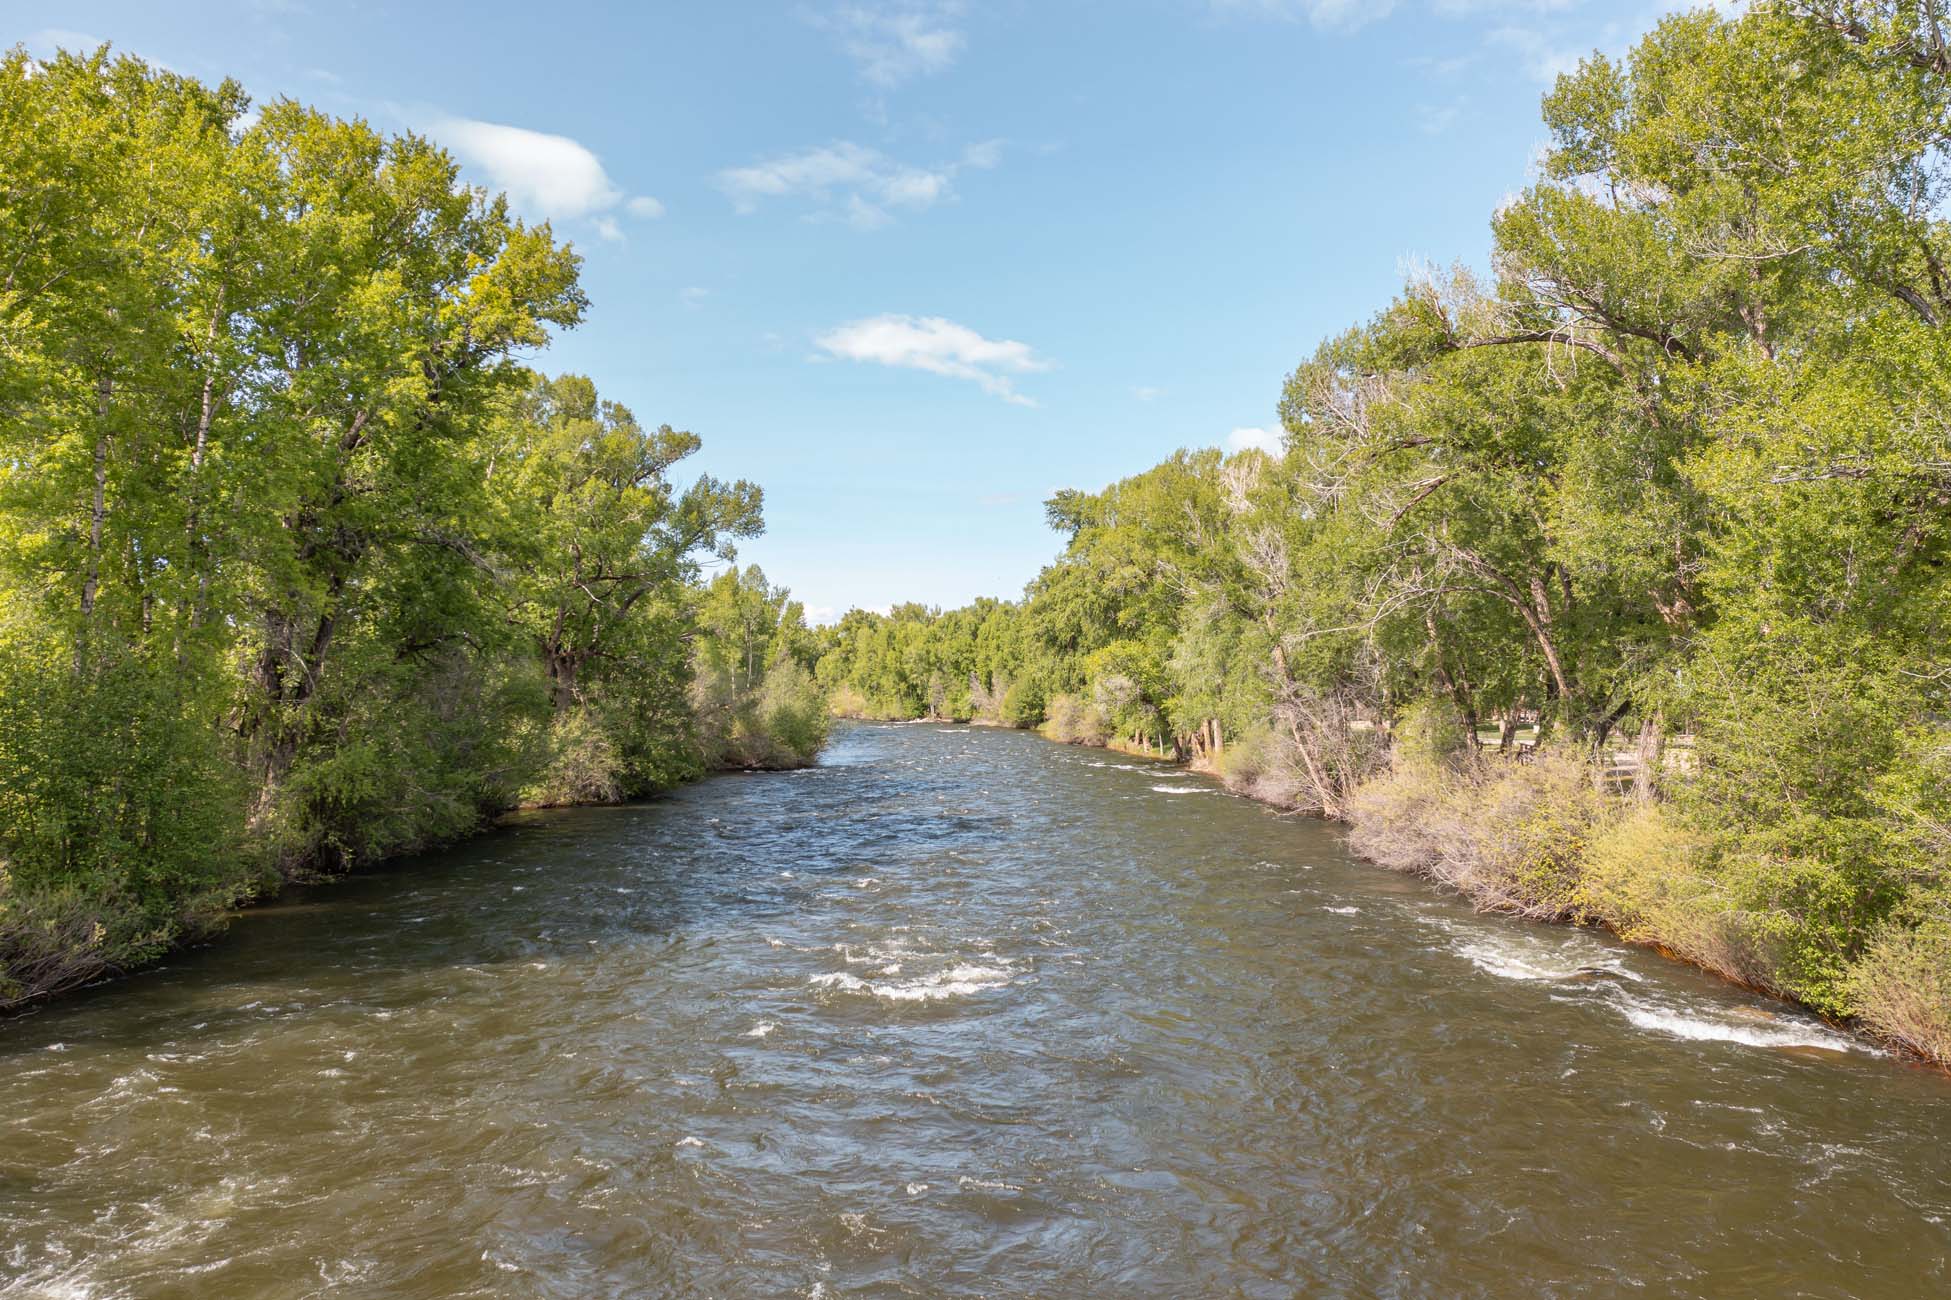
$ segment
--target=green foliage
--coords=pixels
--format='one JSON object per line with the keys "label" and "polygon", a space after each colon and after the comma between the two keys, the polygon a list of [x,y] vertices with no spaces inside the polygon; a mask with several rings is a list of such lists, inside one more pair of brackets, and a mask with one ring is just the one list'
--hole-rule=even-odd
{"label": "green foliage", "polygon": [[[939,712],[929,673],[1004,675],[999,717],[1069,740],[1159,736],[1260,798],[1352,818],[1365,853],[1455,884],[1491,907],[1604,922],[1746,982],[1873,1025],[1933,1056],[1947,1055],[1945,901],[1951,891],[1951,403],[1951,146],[1951,83],[1941,6],[1878,0],[1770,0],[1731,14],[1702,8],[1668,17],[1622,61],[1594,58],[1560,79],[1542,106],[1550,141],[1533,184],[1495,214],[1492,274],[1421,274],[1368,322],[1324,343],[1290,374],[1281,395],[1282,454],[1185,452],[1100,492],[1059,491],[1046,509],[1064,549],[1007,614],[1009,656],[975,664],[956,636],[969,612],[849,619],[824,644],[819,674],[887,716]],[[1472,732],[1516,738],[1546,741],[1539,763],[1477,762]],[[1602,794],[1599,773],[1631,735],[1631,800]],[[1662,763],[1663,737],[1692,735]]]}
{"label": "green foliage", "polygon": [[152,958],[175,939],[201,931],[252,889],[252,874],[242,856],[247,784],[227,761],[220,735],[197,712],[169,664],[158,666],[127,658],[95,657],[76,665],[11,646],[0,660],[0,943],[9,989],[0,987],[0,999],[76,983]]}
{"label": "green foliage", "polygon": [[1071,695],[1058,695],[1048,701],[1047,715],[1041,729],[1045,737],[1059,743],[1102,746],[1114,735],[1100,706]]}
{"label": "green foliage", "polygon": [[[701,557],[732,558],[732,542],[760,531],[760,491],[750,483],[670,478],[700,440],[667,427],[647,429],[581,377],[540,378],[517,362],[584,313],[577,254],[461,179],[455,162],[427,141],[276,100],[255,116],[235,82],[215,87],[103,51],[36,62],[16,48],[0,67],[0,553],[0,1005],[148,958],[258,888],[454,839],[513,802],[628,798],[700,773],[706,762],[689,704]],[[822,735],[806,722],[805,647],[797,674],[753,684],[756,734],[784,736],[767,761],[810,759]]]}
{"label": "green foliage", "polygon": [[799,767],[811,762],[825,742],[830,714],[828,698],[809,666],[817,651],[801,607],[785,588],[771,586],[756,565],[723,573],[705,588],[697,602],[696,676],[690,691],[698,738],[706,765],[715,768],[770,769]]}

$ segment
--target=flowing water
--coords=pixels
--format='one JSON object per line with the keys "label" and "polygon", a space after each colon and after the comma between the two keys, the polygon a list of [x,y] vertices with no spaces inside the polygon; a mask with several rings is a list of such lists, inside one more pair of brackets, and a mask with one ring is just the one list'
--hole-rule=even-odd
{"label": "flowing water", "polygon": [[0,1294],[61,1297],[848,1296],[1925,1296],[1951,1293],[1951,1083],[1789,1012],[1598,936],[1479,916],[1428,887],[1350,861],[1331,827],[1276,815],[1178,771],[1009,733],[917,725],[842,729],[823,766],[805,773],[717,778],[645,806],[536,815],[463,848],[248,912],[223,940],[145,976],[0,1026]]}

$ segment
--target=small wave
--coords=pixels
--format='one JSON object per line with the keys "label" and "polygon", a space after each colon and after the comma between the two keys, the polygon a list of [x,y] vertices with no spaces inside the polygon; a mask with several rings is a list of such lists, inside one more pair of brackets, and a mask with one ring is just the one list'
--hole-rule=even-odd
{"label": "small wave", "polygon": [[1642,977],[1623,966],[1612,956],[1590,950],[1583,945],[1556,948],[1536,943],[1518,943],[1502,939],[1485,939],[1460,943],[1455,951],[1485,972],[1502,978],[1524,981],[1563,981],[1610,975],[1638,982]]}
{"label": "small wave", "polygon": [[894,1002],[928,1002],[969,995],[1006,986],[1013,978],[1010,972],[1001,968],[964,963],[927,975],[900,982],[875,982],[862,979],[845,972],[831,972],[810,977],[809,982],[818,987],[832,988],[847,992],[864,992],[881,999]]}
{"label": "small wave", "polygon": [[1620,1009],[1625,1018],[1638,1028],[1693,1041],[1722,1041],[1760,1048],[1814,1048],[1838,1052],[1868,1051],[1867,1046],[1811,1022],[1787,1019],[1769,1023],[1743,1022],[1682,1011],[1633,1000],[1621,1000]]}
{"label": "small wave", "polygon": [[767,1037],[778,1028],[776,1022],[760,1021],[742,1035],[747,1038],[762,1039]]}
{"label": "small wave", "polygon": [[1438,927],[1455,937],[1451,950],[1488,974],[1511,980],[1553,982],[1583,980],[1604,975],[1640,983],[1643,977],[1626,966],[1623,955],[1578,934],[1555,942],[1517,933],[1504,933],[1460,925],[1440,917],[1418,916],[1416,920]]}
{"label": "small wave", "polygon": [[960,1176],[957,1184],[962,1187],[993,1191],[1020,1192],[1024,1189],[1020,1186],[997,1180],[987,1180],[975,1178],[968,1176]]}
{"label": "small wave", "polygon": [[1353,906],[1339,907],[1335,906],[1324,906],[1321,910],[1338,915],[1349,915],[1360,914],[1361,908]]}
{"label": "small wave", "polygon": [[1176,786],[1160,784],[1155,784],[1150,787],[1152,791],[1167,794],[1200,794],[1209,792],[1206,787],[1198,786]]}

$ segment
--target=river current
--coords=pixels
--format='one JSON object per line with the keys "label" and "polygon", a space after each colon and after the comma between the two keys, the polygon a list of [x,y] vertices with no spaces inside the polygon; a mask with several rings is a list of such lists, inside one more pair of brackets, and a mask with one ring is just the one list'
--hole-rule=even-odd
{"label": "river current", "polygon": [[1352,861],[1331,826],[1276,814],[1175,769],[1006,732],[921,725],[844,727],[820,767],[799,773],[719,777],[642,806],[532,814],[465,846],[247,911],[223,939],[152,972],[0,1025],[0,1293],[12,1297],[1084,1297],[1921,1296],[1951,1293],[1951,1083],[1811,1020],[1600,936],[1481,915],[1435,889]]}

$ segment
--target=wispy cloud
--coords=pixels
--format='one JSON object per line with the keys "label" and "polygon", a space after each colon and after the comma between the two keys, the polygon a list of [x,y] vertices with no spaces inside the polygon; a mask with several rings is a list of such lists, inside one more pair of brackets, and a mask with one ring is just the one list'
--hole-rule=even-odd
{"label": "wispy cloud", "polygon": [[1152,386],[1139,386],[1132,389],[1132,394],[1138,401],[1150,403],[1166,393],[1163,388]]}
{"label": "wispy cloud", "polygon": [[886,314],[843,324],[815,338],[816,346],[832,358],[917,370],[977,383],[984,391],[1017,405],[1034,406],[1036,402],[1016,390],[1013,377],[1049,370],[1051,364],[1037,356],[1029,344],[1013,340],[992,340],[969,328],[944,318]]}
{"label": "wispy cloud", "polygon": [[442,117],[429,125],[427,133],[485,176],[491,187],[506,192],[514,206],[527,215],[562,220],[592,219],[599,236],[619,241],[624,235],[614,215],[620,209],[633,218],[648,219],[662,215],[663,205],[651,196],[626,197],[594,152],[573,138],[514,126],[457,117]]}
{"label": "wispy cloud", "polygon": [[1466,100],[1459,98],[1443,105],[1421,105],[1416,110],[1418,124],[1425,133],[1433,135],[1443,134],[1453,126],[1461,115]]}
{"label": "wispy cloud", "polygon": [[951,196],[956,175],[965,169],[990,169],[1000,162],[1001,142],[989,141],[970,146],[958,160],[928,168],[899,162],[878,150],[847,140],[720,171],[715,181],[740,213],[752,213],[767,199],[796,198],[812,201],[817,215],[840,215],[859,228],[872,229],[889,223],[895,210],[922,211]]}
{"label": "wispy cloud", "polygon": [[1395,0],[1209,0],[1212,9],[1218,13],[1306,21],[1322,29],[1351,30],[1387,18],[1395,7]]}
{"label": "wispy cloud", "polygon": [[1279,430],[1256,427],[1235,428],[1225,439],[1225,448],[1232,453],[1254,448],[1275,457],[1283,453],[1282,435]]}
{"label": "wispy cloud", "polygon": [[1453,17],[1464,17],[1487,14],[1527,14],[1538,15],[1567,12],[1577,7],[1581,0],[1433,0],[1432,7],[1437,14]]}
{"label": "wispy cloud", "polygon": [[[1399,14],[1475,26],[1483,47],[1515,55],[1528,77],[1545,83],[1570,70],[1595,47],[1618,52],[1645,33],[1673,6],[1672,0],[1202,0],[1210,12],[1228,16],[1306,22],[1325,31],[1351,32]],[[1440,59],[1422,57],[1409,62],[1452,76],[1470,59],[1468,54]],[[1748,8],[1750,0],[1695,0],[1726,15]]]}
{"label": "wispy cloud", "polygon": [[963,7],[959,0],[891,0],[881,3],[853,3],[810,16],[809,22],[834,34],[843,52],[855,62],[862,79],[884,90],[892,90],[915,79],[940,72],[952,65],[967,43],[958,23]]}
{"label": "wispy cloud", "polygon": [[83,55],[91,54],[104,43],[104,39],[93,34],[65,28],[43,28],[27,37],[25,43],[30,53],[40,59],[51,59],[58,50]]}
{"label": "wispy cloud", "polygon": [[1558,76],[1575,71],[1581,58],[1591,54],[1590,47],[1562,41],[1550,33],[1535,27],[1505,26],[1493,30],[1488,37],[1488,43],[1508,50],[1516,55],[1529,76],[1537,81],[1547,83],[1555,81]]}

